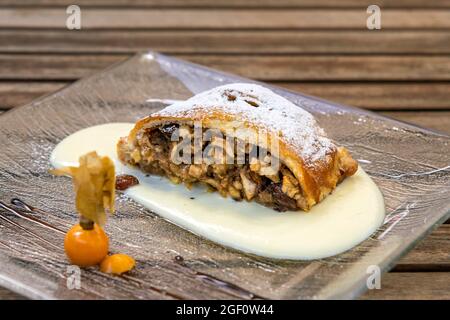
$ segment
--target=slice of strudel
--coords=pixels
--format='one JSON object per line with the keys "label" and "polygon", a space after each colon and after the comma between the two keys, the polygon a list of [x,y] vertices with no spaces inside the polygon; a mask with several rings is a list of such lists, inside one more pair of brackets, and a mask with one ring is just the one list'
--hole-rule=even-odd
{"label": "slice of strudel", "polygon": [[236,200],[254,201],[279,211],[296,210],[307,211],[330,193],[343,180],[357,171],[358,164],[344,147],[337,147],[324,133],[311,114],[268,89],[258,85],[241,83],[221,86],[196,95],[185,101],[177,102],[153,114],[138,121],[127,137],[122,137],[118,143],[118,156],[123,163],[137,167],[144,172],[166,176],[174,183],[184,183],[188,188],[197,183],[201,183],[224,196],[229,196]]}

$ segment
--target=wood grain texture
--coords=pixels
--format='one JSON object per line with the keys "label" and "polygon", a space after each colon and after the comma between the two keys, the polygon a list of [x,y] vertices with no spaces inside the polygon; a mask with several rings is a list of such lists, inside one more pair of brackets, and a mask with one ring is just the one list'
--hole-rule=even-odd
{"label": "wood grain texture", "polygon": [[[397,82],[389,83],[370,83],[354,82],[344,83],[322,82],[318,83],[292,82],[272,82],[272,84],[339,103],[374,110],[411,110],[434,109],[450,110],[450,84],[446,82],[426,83],[401,83]],[[68,81],[0,81],[0,109],[7,109],[25,104],[41,96],[57,90],[72,82]],[[424,116],[424,126],[432,128],[436,120],[439,124],[439,130],[446,129],[450,124],[440,117],[446,114],[420,112],[418,113],[411,112],[407,113],[397,113],[400,115],[405,114],[406,119],[419,120]]]}
{"label": "wood grain texture", "polygon": [[75,80],[105,68],[114,63],[125,60],[128,56],[122,55],[39,55],[18,55],[0,55],[0,78],[4,79],[27,80],[31,79],[40,80]]}
{"label": "wood grain texture", "polygon": [[[245,1],[239,0],[139,0],[77,0],[76,3],[83,7],[101,7],[105,8],[110,7],[144,7],[153,8],[157,7],[170,8],[236,8],[248,7],[265,8],[271,9],[288,7],[293,8],[357,8],[366,7],[374,3],[370,0],[342,0],[338,1],[332,0],[247,0]],[[394,1],[388,0],[377,0],[377,4],[381,7],[386,8],[448,8],[450,5],[447,0],[435,0],[431,1],[415,0],[398,0]],[[9,6],[24,7],[29,6],[34,7],[45,6],[43,7],[67,6],[74,3],[70,0],[0,0],[0,6]]]}
{"label": "wood grain texture", "polygon": [[[220,70],[263,81],[426,81],[441,81],[450,80],[450,56],[370,56],[343,56],[339,55],[321,56],[312,55],[292,56],[264,55],[255,56],[249,55],[175,55],[186,60]],[[81,55],[65,54],[42,54],[38,55],[30,54],[0,54],[0,78],[11,80],[29,80],[34,79],[57,80],[74,80],[105,68],[116,62],[125,60],[130,55],[114,55],[106,54],[102,55],[86,54]]]}
{"label": "wood grain texture", "polygon": [[[381,282],[381,289],[377,290],[370,290],[359,298],[363,300],[368,299],[426,299],[435,300],[450,299],[450,289],[449,285],[450,281],[450,273],[442,272],[391,272],[383,275]],[[15,299],[24,299],[24,298],[4,288],[0,288],[0,299],[4,300]]]}
{"label": "wood grain texture", "polygon": [[381,112],[381,114],[391,117],[398,120],[404,121],[418,125],[422,127],[427,128],[433,129],[450,135],[450,111],[421,111],[413,112],[415,111],[408,112],[390,111]]}
{"label": "wood grain texture", "polygon": [[[450,135],[450,111],[382,111],[380,114],[402,121],[414,124],[426,128],[428,128],[442,132]],[[44,89],[52,88],[51,91],[57,90],[65,86],[67,83],[59,83],[49,84],[43,83],[45,84],[37,84],[37,88],[31,85],[27,87],[31,90],[26,90],[27,86],[22,86],[20,88],[24,90],[17,91],[13,94],[8,93],[4,93],[5,87],[0,86],[0,98],[2,103],[8,103],[8,97],[11,97],[10,103],[15,104],[25,104],[30,102],[39,96],[50,93],[51,92]],[[0,103],[0,113],[8,110]],[[16,99],[12,99],[12,95],[16,95]]]}
{"label": "wood grain texture", "polygon": [[450,272],[450,224],[444,224],[435,230],[427,237],[417,245],[414,249],[398,262],[393,271],[445,271]]}
{"label": "wood grain texture", "polygon": [[[138,51],[150,48],[215,68],[264,81],[340,103],[376,110],[387,116],[450,134],[450,32],[450,2],[446,0],[381,0],[376,2],[382,9],[382,31],[366,31],[367,6],[373,2],[368,0],[249,0],[245,1],[235,0],[79,0],[75,2],[82,7],[83,31],[69,31],[65,29],[65,7],[74,2],[67,0],[0,0],[0,111],[30,102],[34,99],[59,89],[77,79],[95,72]],[[373,290],[364,295],[363,299],[450,299],[450,225],[446,224],[434,231],[398,263],[394,271],[383,276],[381,290]],[[15,299],[20,297],[0,287],[0,299]]]}
{"label": "wood grain texture", "polygon": [[0,109],[8,109],[14,107],[20,106],[28,103],[37,98],[50,93],[54,92],[68,84],[70,82],[18,82],[0,81]]}
{"label": "wood grain texture", "polygon": [[[343,29],[352,29],[367,30],[366,21],[367,17],[366,8],[341,10],[331,9],[310,9],[306,10],[290,9],[267,10],[263,9],[207,9],[203,10],[189,9],[151,9],[145,10],[124,8],[118,9],[97,9],[85,8],[82,12],[82,29],[223,29],[227,30],[254,29],[324,29],[328,30]],[[435,9],[383,9],[382,27],[384,30],[407,29],[421,30],[446,29],[450,28],[450,11]],[[30,28],[41,29],[45,28],[66,29],[66,20],[68,16],[63,8],[5,8],[0,11],[0,28]]]}
{"label": "wood grain texture", "polygon": [[412,264],[413,264],[413,263],[412,262]]}
{"label": "wood grain texture", "polygon": [[0,287],[0,300],[20,300],[25,299],[24,297],[17,294],[5,288]]}
{"label": "wood grain texture", "polygon": [[97,53],[133,53],[137,51],[150,49],[170,54],[212,53],[221,54],[227,53],[234,54],[347,54],[439,54],[450,53],[450,33],[446,31],[393,31],[383,30],[375,32],[361,31],[342,31],[337,30],[327,31],[312,30],[284,31],[240,31],[236,32],[218,31],[160,30],[162,31],[136,30],[132,31],[90,30],[71,31],[67,30],[0,30],[0,52],[20,53],[24,52],[35,53],[41,52],[82,53],[90,52]]}
{"label": "wood grain texture", "polygon": [[359,82],[341,83],[343,82],[329,83],[324,82],[318,83],[289,83],[279,82],[274,84],[296,91],[319,97],[343,104],[362,108],[375,110],[392,109],[406,110],[421,109],[450,109],[450,83],[446,82],[436,83],[418,82],[397,82],[383,83]]}
{"label": "wood grain texture", "polygon": [[388,273],[383,275],[381,281],[381,290],[370,290],[360,298],[362,299],[392,299],[396,300],[401,299],[415,299],[446,300],[450,299],[450,272],[440,273],[414,272],[408,272],[404,273]]}
{"label": "wood grain texture", "polygon": [[339,55],[321,56],[314,55],[294,56],[219,56],[215,55],[193,56],[181,55],[181,57],[193,62],[206,65],[217,69],[265,81],[277,80],[282,81],[304,81],[308,80],[323,81],[372,81],[387,80],[391,81],[426,80],[450,80],[450,57],[444,56],[346,56]]}

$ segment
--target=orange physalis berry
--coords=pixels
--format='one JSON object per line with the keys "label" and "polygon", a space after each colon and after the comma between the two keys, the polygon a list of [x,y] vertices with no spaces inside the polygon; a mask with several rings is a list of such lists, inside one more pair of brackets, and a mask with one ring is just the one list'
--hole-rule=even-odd
{"label": "orange physalis berry", "polygon": [[66,235],[64,242],[65,252],[71,263],[83,267],[93,266],[98,264],[107,256],[109,248],[109,241],[107,236],[101,227],[96,224],[93,224],[92,229],[85,229],[79,224],[77,224],[71,228]]}
{"label": "orange physalis berry", "polygon": [[110,273],[119,275],[123,273],[127,272],[134,268],[135,264],[135,260],[131,257],[125,254],[114,254],[107,257],[102,261],[100,266],[100,270],[105,273]]}

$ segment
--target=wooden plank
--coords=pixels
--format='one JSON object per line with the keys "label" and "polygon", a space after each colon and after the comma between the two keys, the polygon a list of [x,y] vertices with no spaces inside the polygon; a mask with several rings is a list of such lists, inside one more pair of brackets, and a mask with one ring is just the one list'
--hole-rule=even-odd
{"label": "wooden plank", "polygon": [[299,82],[288,83],[280,82],[275,84],[291,90],[315,96],[346,105],[375,110],[392,109],[450,109],[450,83],[445,82],[441,83],[399,83],[395,82],[391,83],[323,83],[297,83]]}
{"label": "wooden plank", "polygon": [[[333,8],[340,7],[344,8],[355,7],[366,7],[374,3],[370,0],[342,0],[338,1],[332,0],[248,0],[244,1],[240,0],[141,0],[77,0],[76,2],[79,6],[86,7],[144,7],[157,8],[155,7],[176,8],[206,8],[229,7],[235,8],[250,7],[285,8],[283,7],[300,8],[316,8],[320,7],[327,8]],[[435,0],[431,1],[415,0],[398,0],[394,1],[388,0],[377,0],[376,4],[383,8],[408,8],[415,7],[434,8],[448,8],[450,5],[447,0]],[[0,6],[35,6],[67,6],[75,3],[71,0],[0,0]]]}
{"label": "wooden plank", "polygon": [[27,82],[0,82],[0,109],[7,109],[18,106],[26,104],[39,97],[56,91],[65,86],[68,82]]}
{"label": "wooden plank", "polygon": [[275,54],[364,54],[450,54],[450,33],[446,31],[392,31],[384,30],[380,32],[352,31],[243,31],[236,32],[218,31],[160,31],[136,30],[132,31],[84,30],[77,32],[72,32],[65,30],[0,30],[0,52],[33,53],[43,52],[80,53],[92,52],[99,53],[130,53],[151,48],[154,50],[170,54],[179,53],[188,54],[192,53]]}
{"label": "wooden plank", "polygon": [[[310,55],[294,56],[262,55],[258,56],[244,55],[179,55],[180,58],[221,70],[264,81],[413,81],[437,81],[450,80],[450,56],[339,56],[335,55],[325,56]],[[39,55],[20,55],[0,54],[0,79],[17,80],[29,80],[33,79],[50,80],[73,80],[102,69],[114,63],[129,57],[128,55],[95,55],[91,54],[79,55],[66,54],[62,55],[43,54]]]}
{"label": "wooden plank", "polygon": [[[261,9],[206,9],[202,10],[194,9],[147,9],[149,10],[123,8],[119,9],[94,9],[84,8],[82,12],[82,29],[227,29],[325,29],[329,30],[342,29],[352,29],[367,30],[366,21],[368,15],[365,9],[348,9],[344,10],[330,9],[310,9],[306,10],[294,9],[267,10]],[[382,26],[383,30],[396,29],[415,29],[419,30],[430,29],[450,29],[450,11],[435,9],[384,9],[382,15]],[[5,8],[0,11],[0,28],[31,28],[40,29],[45,28],[66,29],[66,20],[68,16],[63,8],[56,9],[52,8]]]}
{"label": "wooden plank", "polygon": [[[381,279],[381,289],[377,290],[369,290],[359,299],[450,299],[450,272],[390,272],[383,275]],[[0,287],[0,300],[20,299],[24,298],[6,289]]]}
{"label": "wooden plank", "polygon": [[418,125],[422,127],[429,128],[445,133],[450,135],[450,111],[439,111],[435,112],[431,111],[409,112],[387,111],[381,113],[381,114],[403,121]]}
{"label": "wooden plank", "polygon": [[431,272],[414,272],[409,273],[388,273],[382,276],[381,281],[381,289],[377,290],[370,290],[360,298],[363,299],[440,299],[450,299],[450,272],[431,273]]}
{"label": "wooden plank", "polygon": [[227,56],[210,55],[198,56],[181,55],[180,57],[190,61],[247,77],[268,81],[306,81],[310,80],[321,81],[333,80],[338,81],[363,81],[368,80],[372,81],[389,80],[401,81],[414,80],[422,81],[431,80],[450,80],[450,57],[444,56],[341,56],[337,55],[323,56],[312,55],[296,56]]}
{"label": "wooden plank", "polygon": [[103,69],[112,64],[125,59],[130,56],[118,55],[0,55],[0,79],[4,79],[27,80],[31,79],[38,80],[75,80],[99,70]]}
{"label": "wooden plank", "polygon": [[444,224],[439,227],[418,244],[413,250],[400,260],[393,270],[397,271],[419,271],[423,270],[428,271],[450,271],[450,224]]}
{"label": "wooden plank", "polygon": [[[450,289],[449,285],[450,281],[450,272],[407,272],[409,273],[390,272],[382,276],[381,283],[381,289],[377,290],[370,290],[363,295],[360,299],[450,299]],[[9,300],[22,299],[24,298],[6,289],[0,287],[0,300]]]}
{"label": "wooden plank", "polygon": [[1,287],[0,288],[0,300],[21,300],[25,298],[5,288]]}
{"label": "wooden plank", "polygon": [[[373,110],[396,109],[437,109],[450,110],[450,83],[354,83],[305,83],[273,82],[272,84],[339,103]],[[71,82],[69,81],[0,81],[0,109],[6,109],[25,104],[40,96],[56,91]],[[386,115],[404,117],[405,121],[418,122],[427,127],[434,127],[438,130],[445,130],[450,127],[450,114],[430,112],[422,112],[418,113],[410,112],[387,112]]]}

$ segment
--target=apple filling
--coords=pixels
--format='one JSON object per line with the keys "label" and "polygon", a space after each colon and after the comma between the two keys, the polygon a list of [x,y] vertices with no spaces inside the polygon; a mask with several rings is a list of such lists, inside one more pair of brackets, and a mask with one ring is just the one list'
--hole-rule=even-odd
{"label": "apple filling", "polygon": [[[172,141],[174,132],[178,129],[180,136],[193,135],[193,128],[187,125],[167,124],[156,128],[146,129],[142,135],[137,139],[137,144],[131,152],[120,152],[123,161],[136,166],[146,173],[166,176],[174,183],[184,183],[188,188],[197,183],[205,184],[210,190],[219,192],[224,197],[229,196],[238,201],[242,200],[255,201],[265,206],[281,211],[305,209],[307,205],[298,181],[287,167],[280,162],[276,170],[270,166],[270,153],[262,160],[251,156],[251,148],[259,148],[262,152],[262,148],[249,144],[245,144],[245,161],[234,161],[230,164],[213,162],[214,163],[203,162],[199,164],[195,164],[193,152],[189,163],[175,163],[174,158],[174,153],[178,152],[179,141]],[[219,143],[223,145],[223,139],[218,138],[202,142],[202,153],[206,150],[211,143]]]}

